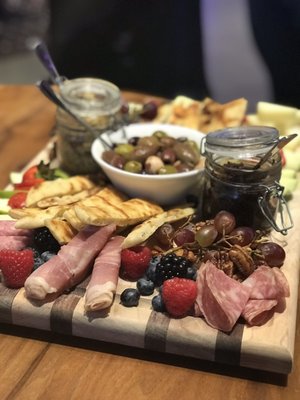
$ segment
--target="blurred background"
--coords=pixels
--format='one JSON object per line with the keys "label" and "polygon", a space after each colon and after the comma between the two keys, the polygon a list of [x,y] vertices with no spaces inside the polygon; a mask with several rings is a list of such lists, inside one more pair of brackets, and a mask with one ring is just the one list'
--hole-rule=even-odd
{"label": "blurred background", "polygon": [[60,73],[70,78],[81,76],[93,76],[112,81],[123,89],[135,90],[172,98],[180,93],[199,99],[209,96],[222,103],[240,97],[246,97],[249,102],[249,111],[254,111],[257,100],[265,100],[300,107],[300,39],[300,0],[294,0],[160,0],[69,0],[0,0],[0,83],[33,83],[48,76],[29,47],[38,37],[46,41]]}

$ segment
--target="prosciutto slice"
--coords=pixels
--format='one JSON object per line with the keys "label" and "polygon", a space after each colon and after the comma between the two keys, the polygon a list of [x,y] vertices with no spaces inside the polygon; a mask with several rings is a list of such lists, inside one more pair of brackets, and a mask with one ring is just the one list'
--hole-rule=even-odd
{"label": "prosciutto slice", "polygon": [[249,288],[243,285],[226,275],[223,271],[218,269],[213,263],[207,262],[205,267],[204,278],[204,284],[202,288],[202,312],[208,324],[217,329],[227,332],[231,331],[241,314],[249,298],[250,292]]}
{"label": "prosciutto slice", "polygon": [[33,230],[29,229],[19,229],[15,227],[15,225],[16,221],[10,220],[4,220],[0,221],[0,232],[1,240],[3,239],[2,236],[13,236],[32,237],[33,235]]}
{"label": "prosciutto slice", "polygon": [[23,249],[31,245],[32,241],[31,237],[27,236],[1,236],[0,234],[0,250],[4,249],[9,250],[14,250],[18,251]]}
{"label": "prosciutto slice", "polygon": [[85,311],[93,311],[107,308],[112,304],[116,291],[121,261],[121,246],[124,240],[124,238],[120,236],[115,236],[108,241],[96,259],[94,265],[91,278],[86,291],[85,300]]}
{"label": "prosciutto slice", "polygon": [[87,274],[95,258],[102,249],[115,230],[116,228],[115,224],[111,224],[101,228],[88,226],[81,231],[66,245],[62,246],[57,255],[53,257],[47,262],[33,272],[27,279],[24,285],[27,298],[43,300],[49,295],[59,295],[65,290],[71,288],[82,280]]}

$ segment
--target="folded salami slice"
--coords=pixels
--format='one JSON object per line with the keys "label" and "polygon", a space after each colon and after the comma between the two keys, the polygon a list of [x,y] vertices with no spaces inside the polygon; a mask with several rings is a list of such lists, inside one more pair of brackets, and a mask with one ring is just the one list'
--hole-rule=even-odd
{"label": "folded salami slice", "polygon": [[250,299],[273,299],[277,300],[281,297],[287,297],[289,294],[289,286],[287,281],[283,273],[277,268],[272,268],[268,266],[261,266],[254,271],[247,279],[243,281],[243,285],[248,287],[251,291],[250,295]]}
{"label": "folded salami slice", "polygon": [[207,261],[205,268],[205,277],[204,284],[202,288],[202,310],[208,324],[217,329],[227,332],[231,331],[241,314],[249,298],[250,293],[250,289],[246,286],[241,285],[241,284],[228,276],[222,271],[217,268],[213,263]]}
{"label": "folded salami slice", "polygon": [[249,299],[242,313],[242,316],[245,320],[250,326],[260,326],[264,324],[273,316],[274,312],[274,307],[278,304],[277,300],[264,299],[256,300]]}
{"label": "folded salami slice", "polygon": [[121,261],[121,246],[124,240],[124,238],[120,236],[115,236],[108,241],[105,246],[97,257],[94,264],[91,278],[86,290],[85,301],[85,311],[93,311],[107,308],[112,304],[116,291]]}
{"label": "folded salami slice", "polygon": [[27,297],[35,299],[44,300],[48,295],[52,294],[59,295],[65,290],[71,288],[78,283],[87,275],[94,260],[115,230],[116,228],[115,224],[111,224],[101,228],[88,226],[77,234],[67,245],[62,246],[57,255],[53,257],[47,262],[33,272],[27,279],[24,285]]}

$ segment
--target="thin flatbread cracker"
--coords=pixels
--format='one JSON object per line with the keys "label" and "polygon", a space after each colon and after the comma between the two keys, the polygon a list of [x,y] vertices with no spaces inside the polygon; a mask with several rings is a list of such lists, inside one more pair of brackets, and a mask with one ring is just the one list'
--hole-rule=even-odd
{"label": "thin flatbread cracker", "polygon": [[[62,217],[63,214],[67,207],[68,206],[53,206],[55,207],[50,207],[46,209],[42,209],[36,208],[32,209],[28,208],[29,209],[23,208],[24,213],[22,217],[16,221],[15,227],[25,229],[32,229],[39,228],[45,226],[45,221],[49,219],[55,218]],[[27,211],[27,216],[26,214]]]}
{"label": "thin flatbread cracker", "polygon": [[45,220],[45,225],[50,231],[55,238],[59,243],[61,245],[63,245],[69,243],[74,237],[78,232],[78,231],[71,226],[68,222],[61,219],[55,218],[51,219]]}
{"label": "thin flatbread cracker", "polygon": [[41,183],[37,186],[31,188],[28,192],[26,200],[26,207],[31,207],[35,205],[40,201],[44,199],[56,196],[61,196],[70,195],[86,190],[90,189],[96,186],[91,180],[86,177],[82,176],[73,176],[73,177],[65,179],[60,178],[52,181],[45,181]]}
{"label": "thin flatbread cracker", "polygon": [[118,226],[123,226],[134,225],[164,211],[160,206],[145,200],[139,199],[131,199],[120,204],[102,203],[100,208],[96,206],[87,206],[83,204],[75,204],[74,209],[79,219],[85,224],[90,225],[103,226],[114,222]]}
{"label": "thin flatbread cracker", "polygon": [[52,197],[44,199],[41,200],[37,202],[37,207],[42,208],[47,208],[52,206],[61,205],[65,205],[72,204],[85,199],[93,195],[99,191],[99,187],[95,187],[93,188],[84,190],[77,193],[71,195],[57,196]]}
{"label": "thin flatbread cracker", "polygon": [[174,222],[190,216],[195,212],[195,208],[188,207],[182,209],[178,208],[167,211],[156,215],[150,218],[143,222],[132,230],[127,236],[124,240],[122,244],[122,248],[127,248],[135,246],[142,243],[148,239],[157,229],[165,223]]}

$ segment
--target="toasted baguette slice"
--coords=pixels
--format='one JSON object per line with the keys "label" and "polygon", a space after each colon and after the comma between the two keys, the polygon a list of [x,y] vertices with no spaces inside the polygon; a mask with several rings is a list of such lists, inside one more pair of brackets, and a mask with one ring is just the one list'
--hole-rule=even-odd
{"label": "toasted baguette slice", "polygon": [[82,204],[75,204],[74,209],[79,219],[85,224],[101,226],[106,225],[110,223],[114,223],[118,226],[133,225],[159,213],[163,212],[163,210],[160,206],[142,199],[132,199],[117,205],[107,202],[105,205],[103,202],[101,208],[94,206],[86,206]]}
{"label": "toasted baguette slice", "polygon": [[[53,218],[62,217],[63,214],[67,207],[68,206],[54,206],[47,209],[31,208],[26,209],[25,207],[23,210],[23,216],[16,220],[15,228],[29,229],[33,229],[45,226],[45,221]],[[16,215],[15,213],[10,216]]]}
{"label": "toasted baguette slice", "polygon": [[122,248],[127,248],[135,246],[143,242],[149,238],[157,229],[165,223],[169,222],[174,222],[190,216],[195,212],[195,209],[189,207],[182,209],[178,208],[167,211],[156,215],[146,220],[132,230],[127,236],[124,240],[122,244]]}
{"label": "toasted baguette slice", "polygon": [[95,184],[91,180],[86,177],[82,176],[74,176],[74,177],[63,179],[60,178],[53,181],[45,181],[41,183],[36,187],[31,188],[28,193],[26,200],[26,207],[30,207],[36,205],[40,200],[56,196],[61,196],[70,195],[95,187]]}
{"label": "toasted baguette slice", "polygon": [[55,238],[59,243],[61,245],[63,245],[69,243],[72,238],[79,232],[71,226],[68,222],[58,218],[53,218],[55,219],[51,219],[45,220],[45,225],[50,231]]}

